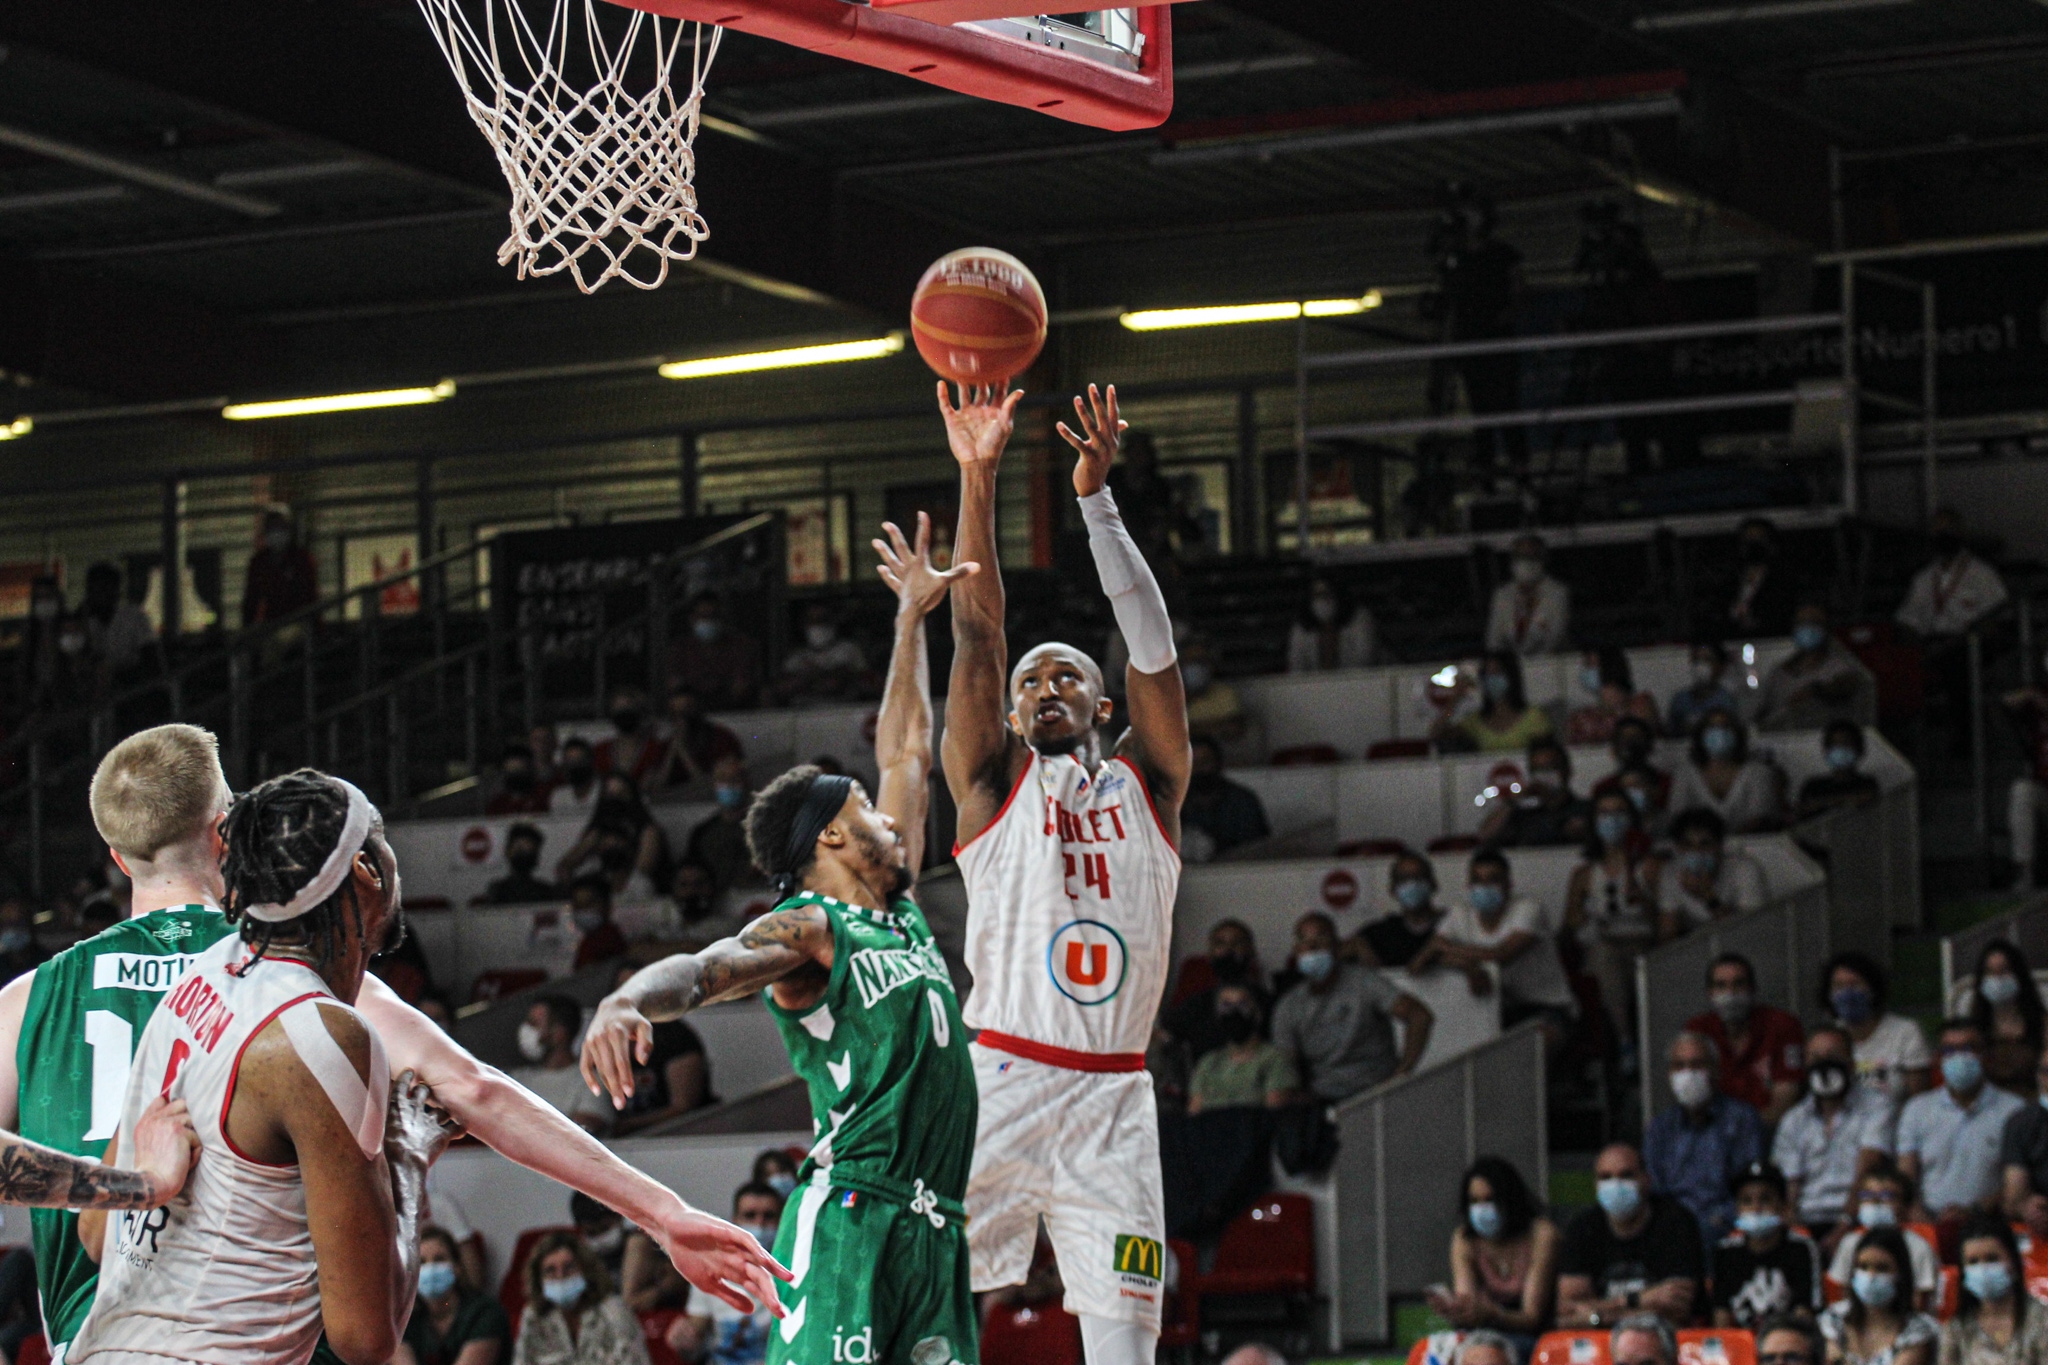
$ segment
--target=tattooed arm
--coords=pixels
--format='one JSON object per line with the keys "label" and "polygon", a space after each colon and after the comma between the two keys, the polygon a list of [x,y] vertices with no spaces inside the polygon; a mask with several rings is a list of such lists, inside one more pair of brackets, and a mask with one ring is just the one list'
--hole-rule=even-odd
{"label": "tattooed arm", "polygon": [[671,1020],[706,1005],[740,998],[772,985],[779,1006],[802,1010],[822,996],[834,960],[833,937],[829,919],[816,904],[804,904],[777,910],[751,923],[737,937],[720,940],[697,953],[674,955],[645,967],[599,1005],[583,1043],[581,1074],[594,1093],[609,1092],[620,1109],[632,1094],[635,1063],[644,1064],[652,1052],[652,1023]]}
{"label": "tattooed arm", "polygon": [[155,1208],[169,1201],[184,1185],[195,1141],[184,1100],[168,1101],[159,1096],[140,1119],[131,1145],[135,1169],[102,1165],[91,1158],[68,1155],[19,1137],[0,1138],[0,1203],[36,1207],[90,1210]]}

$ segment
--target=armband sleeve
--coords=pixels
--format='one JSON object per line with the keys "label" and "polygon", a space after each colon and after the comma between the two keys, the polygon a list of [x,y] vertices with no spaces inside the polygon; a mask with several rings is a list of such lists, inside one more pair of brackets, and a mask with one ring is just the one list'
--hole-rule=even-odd
{"label": "armband sleeve", "polygon": [[1115,619],[1128,644],[1131,665],[1147,675],[1161,672],[1177,661],[1172,625],[1158,582],[1123,523],[1111,493],[1106,487],[1078,500],[1104,593],[1109,597]]}

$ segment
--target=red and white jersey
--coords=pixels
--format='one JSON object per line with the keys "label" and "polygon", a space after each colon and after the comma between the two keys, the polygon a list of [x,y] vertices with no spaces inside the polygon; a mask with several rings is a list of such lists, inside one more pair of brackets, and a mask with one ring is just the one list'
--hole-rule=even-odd
{"label": "red and white jersey", "polygon": [[1111,758],[1093,775],[1072,755],[1047,757],[1033,752],[1004,806],[989,826],[956,853],[969,899],[965,957],[975,981],[962,1013],[969,1027],[1071,1053],[1143,1057],[1168,975],[1173,908],[1182,862],[1159,822],[1143,778],[1129,759]]}
{"label": "red and white jersey", "polygon": [[367,1157],[381,1151],[389,1093],[388,1064],[372,1030],[372,1066],[366,1085],[320,1018],[323,1008],[352,1013],[305,964],[265,957],[237,976],[249,953],[238,935],[229,935],[196,957],[179,986],[162,1000],[142,1033],[129,1079],[115,1164],[131,1161],[132,1131],[143,1110],[159,1094],[185,1099],[201,1145],[182,1194],[160,1209],[110,1214],[94,1306],[66,1353],[67,1365],[81,1365],[98,1354],[159,1356],[206,1365],[298,1365],[311,1357],[322,1331],[317,1269],[299,1167],[255,1161],[238,1150],[225,1132],[240,1062],[248,1043],[273,1020],[279,1020],[300,1057],[340,1110]]}

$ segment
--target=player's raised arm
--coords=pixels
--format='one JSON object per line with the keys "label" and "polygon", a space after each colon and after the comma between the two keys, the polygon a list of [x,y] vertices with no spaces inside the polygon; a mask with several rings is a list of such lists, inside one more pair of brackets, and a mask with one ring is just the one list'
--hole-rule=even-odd
{"label": "player's raised arm", "polygon": [[1125,528],[1106,480],[1126,424],[1119,417],[1115,386],[1102,393],[1091,383],[1085,403],[1078,395],[1074,401],[1081,435],[1061,422],[1056,430],[1078,453],[1073,479],[1103,589],[1130,650],[1125,682],[1131,725],[1117,749],[1139,765],[1169,836],[1178,844],[1180,808],[1190,776],[1191,760],[1186,702],[1168,610],[1154,574]]}
{"label": "player's raised arm", "polygon": [[925,619],[956,581],[978,572],[979,564],[964,561],[943,572],[934,568],[930,559],[930,518],[919,512],[914,547],[893,523],[883,524],[887,538],[872,541],[881,560],[877,572],[898,596],[895,638],[875,739],[879,778],[876,806],[893,821],[905,847],[906,866],[914,872],[923,864],[932,758],[932,721]]}
{"label": "player's raised arm", "polygon": [[979,834],[996,813],[1014,777],[1013,766],[1021,760],[1021,745],[1007,725],[1005,600],[996,551],[996,484],[1001,456],[1013,429],[1020,390],[998,399],[992,389],[967,390],[956,407],[943,381],[938,384],[939,405],[953,455],[961,468],[959,520],[954,549],[956,559],[980,564],[981,571],[958,581],[952,587],[952,626],[955,650],[950,677],[942,761],[948,785],[959,812],[957,837],[963,842]]}

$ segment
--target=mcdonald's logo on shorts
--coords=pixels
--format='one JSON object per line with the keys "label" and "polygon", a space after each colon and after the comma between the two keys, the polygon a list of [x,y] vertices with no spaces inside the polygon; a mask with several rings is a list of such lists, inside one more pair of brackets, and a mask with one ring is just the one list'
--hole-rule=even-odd
{"label": "mcdonald's logo on shorts", "polygon": [[1120,1277],[1139,1280],[1155,1286],[1163,1280],[1163,1251],[1161,1243],[1155,1239],[1129,1234],[1119,1234],[1114,1238],[1113,1269]]}

